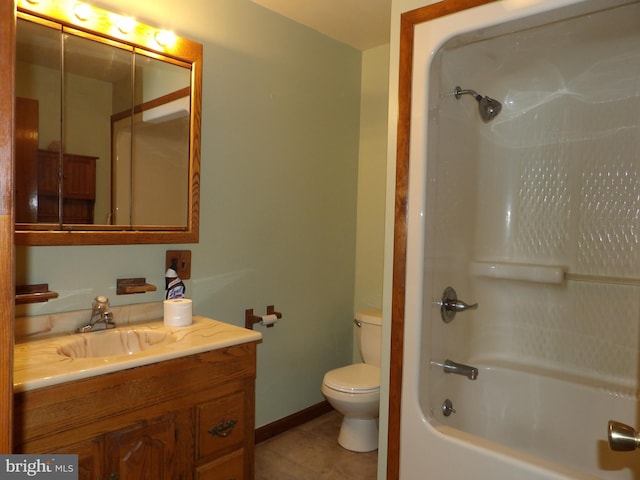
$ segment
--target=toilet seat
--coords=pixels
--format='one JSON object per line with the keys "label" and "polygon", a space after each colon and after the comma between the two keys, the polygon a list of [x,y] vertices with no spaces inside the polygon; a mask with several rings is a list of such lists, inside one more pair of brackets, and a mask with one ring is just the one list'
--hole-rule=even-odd
{"label": "toilet seat", "polygon": [[381,368],[363,363],[359,363],[335,369],[326,373],[324,377],[324,384],[330,389],[346,393],[371,393],[380,389],[380,369]]}

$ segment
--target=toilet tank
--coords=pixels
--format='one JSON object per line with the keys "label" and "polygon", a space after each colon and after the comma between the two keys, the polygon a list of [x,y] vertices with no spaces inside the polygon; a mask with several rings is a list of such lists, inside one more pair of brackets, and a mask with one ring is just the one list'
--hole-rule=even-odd
{"label": "toilet tank", "polygon": [[382,313],[378,310],[368,310],[355,313],[355,318],[359,323],[359,342],[360,352],[365,363],[379,367],[381,363],[381,335]]}

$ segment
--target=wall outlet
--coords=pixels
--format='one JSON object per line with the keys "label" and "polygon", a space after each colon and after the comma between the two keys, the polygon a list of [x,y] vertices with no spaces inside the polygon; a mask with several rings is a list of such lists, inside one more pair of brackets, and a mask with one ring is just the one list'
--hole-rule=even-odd
{"label": "wall outlet", "polygon": [[191,250],[168,250],[166,253],[165,271],[172,266],[174,260],[176,264],[176,274],[183,280],[191,278]]}

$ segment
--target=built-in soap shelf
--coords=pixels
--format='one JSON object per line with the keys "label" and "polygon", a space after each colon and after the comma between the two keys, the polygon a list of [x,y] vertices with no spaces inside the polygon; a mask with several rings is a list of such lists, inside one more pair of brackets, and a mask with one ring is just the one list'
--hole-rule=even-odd
{"label": "built-in soap shelf", "polygon": [[48,302],[50,299],[58,298],[58,292],[50,291],[48,284],[34,284],[30,285],[18,285],[15,289],[15,305]]}
{"label": "built-in soap shelf", "polygon": [[141,293],[152,292],[157,290],[156,286],[147,283],[146,278],[141,277],[135,278],[117,279],[116,290],[116,295],[136,294]]}
{"label": "built-in soap shelf", "polygon": [[565,281],[567,268],[563,266],[545,265],[508,262],[481,262],[472,262],[470,266],[470,275],[475,276],[502,279],[525,281],[537,283],[559,284]]}

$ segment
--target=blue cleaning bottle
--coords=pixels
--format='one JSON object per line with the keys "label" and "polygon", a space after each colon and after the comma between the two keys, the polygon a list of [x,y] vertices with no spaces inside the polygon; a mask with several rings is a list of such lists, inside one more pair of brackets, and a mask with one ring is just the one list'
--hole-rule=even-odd
{"label": "blue cleaning bottle", "polygon": [[165,282],[166,288],[165,295],[165,299],[170,299],[185,298],[185,286],[183,282],[177,274],[177,259],[174,259],[170,268],[168,268],[165,274]]}

